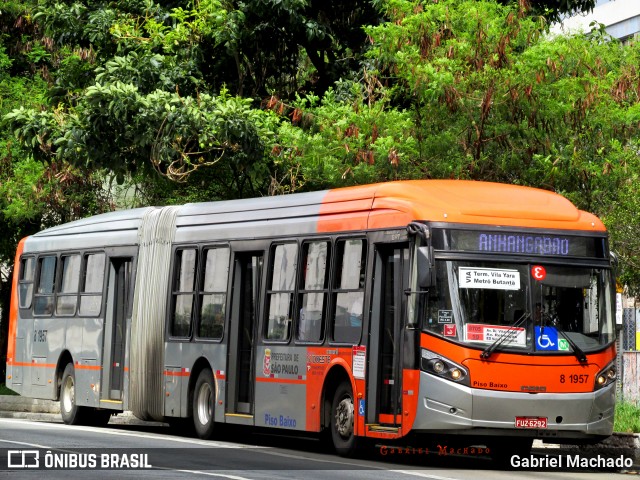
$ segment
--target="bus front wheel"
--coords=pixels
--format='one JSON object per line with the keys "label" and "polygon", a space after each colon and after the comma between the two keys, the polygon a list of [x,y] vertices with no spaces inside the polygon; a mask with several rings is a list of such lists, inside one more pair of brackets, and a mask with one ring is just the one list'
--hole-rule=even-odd
{"label": "bus front wheel", "polygon": [[332,404],[331,413],[331,435],[334,447],[337,453],[341,456],[349,457],[354,455],[357,447],[357,438],[354,432],[354,424],[355,420],[353,395],[351,385],[347,382],[343,382],[338,387],[335,392]]}
{"label": "bus front wheel", "polygon": [[194,427],[199,438],[204,439],[209,439],[213,433],[214,427],[214,413],[215,389],[212,371],[209,369],[203,369],[200,373],[196,382],[193,398],[193,415]]}
{"label": "bus front wheel", "polygon": [[62,418],[65,424],[78,425],[83,422],[84,413],[84,408],[79,406],[76,404],[75,379],[75,372],[72,362],[66,365],[63,373],[60,390],[60,408]]}

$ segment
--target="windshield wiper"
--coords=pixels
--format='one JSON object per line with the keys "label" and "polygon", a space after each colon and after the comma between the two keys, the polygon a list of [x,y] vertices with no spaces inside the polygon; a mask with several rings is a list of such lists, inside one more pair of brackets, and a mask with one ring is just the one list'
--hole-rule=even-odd
{"label": "windshield wiper", "polygon": [[561,328],[558,320],[552,321],[548,321],[551,317],[547,314],[543,314],[541,318],[540,325],[540,334],[541,336],[547,323],[551,323],[551,327],[555,329],[567,342],[571,347],[575,356],[580,363],[587,363],[587,358],[583,350],[578,347],[576,343],[568,336],[564,329]]}
{"label": "windshield wiper", "polygon": [[567,334],[559,325],[554,325],[554,327],[558,333],[562,335],[569,344],[573,350],[573,353],[580,363],[587,363],[587,358],[583,350],[578,347],[577,345]]}
{"label": "windshield wiper", "polygon": [[486,359],[490,358],[492,354],[510,335],[517,328],[525,322],[530,316],[530,312],[525,312],[519,319],[506,330],[490,345],[481,353],[481,358]]}

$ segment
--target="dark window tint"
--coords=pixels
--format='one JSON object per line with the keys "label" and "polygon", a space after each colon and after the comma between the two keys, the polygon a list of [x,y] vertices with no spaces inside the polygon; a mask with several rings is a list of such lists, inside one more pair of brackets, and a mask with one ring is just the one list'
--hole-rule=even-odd
{"label": "dark window tint", "polygon": [[100,315],[105,268],[105,255],[102,253],[96,253],[85,255],[85,268],[80,291],[80,303],[79,314],[82,316],[95,316]]}
{"label": "dark window tint", "polygon": [[19,290],[19,304],[20,308],[30,308],[32,303],[34,279],[35,275],[35,257],[22,257],[20,265]]}
{"label": "dark window tint", "polygon": [[297,336],[297,340],[308,342],[320,342],[323,337],[323,319],[328,295],[329,263],[329,251],[330,245],[328,241],[305,242],[302,247],[302,269],[300,280],[298,301],[299,305],[299,310]]}
{"label": "dark window tint", "polygon": [[61,256],[61,265],[62,271],[59,289],[56,301],[56,315],[74,315],[76,311],[78,296],[78,292],[81,258],[80,254]]}
{"label": "dark window tint", "polygon": [[202,286],[200,292],[200,320],[197,333],[199,337],[204,338],[220,339],[223,336],[225,315],[226,311],[227,285],[229,273],[229,249],[225,247],[219,248],[211,248],[204,250],[204,272]]}
{"label": "dark window tint", "polygon": [[57,258],[54,256],[39,257],[38,264],[38,283],[34,300],[34,314],[39,315],[50,315],[53,313],[54,299],[54,287],[57,263]]}
{"label": "dark window tint", "polygon": [[183,249],[176,252],[172,297],[173,301],[173,306],[170,330],[170,335],[178,337],[186,337],[190,335],[194,304],[195,295],[197,255],[197,249]]}
{"label": "dark window tint", "polygon": [[333,295],[332,340],[341,343],[356,343],[360,338],[362,324],[365,278],[366,264],[366,241],[362,239],[347,239],[336,242],[336,264]]}
{"label": "dark window tint", "polygon": [[272,268],[270,278],[271,285],[267,293],[267,304],[268,320],[266,326],[265,338],[269,340],[287,340],[289,337],[293,311],[295,283],[297,264],[297,243],[276,245],[272,250]]}

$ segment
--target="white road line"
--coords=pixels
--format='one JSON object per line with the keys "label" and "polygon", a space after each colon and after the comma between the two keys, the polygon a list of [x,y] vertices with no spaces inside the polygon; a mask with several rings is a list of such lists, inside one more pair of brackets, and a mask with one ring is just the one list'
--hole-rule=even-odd
{"label": "white road line", "polygon": [[436,475],[431,474],[416,470],[415,471],[411,470],[407,471],[408,470],[387,470],[391,472],[407,475],[416,476],[433,480],[460,480],[451,477],[447,477]]}
{"label": "white road line", "polygon": [[42,445],[24,442],[14,441],[10,440],[6,440],[0,439],[0,442],[27,446],[35,448],[48,449],[50,449],[50,447]]}
{"label": "white road line", "polygon": [[177,469],[172,471],[200,475],[219,477],[227,478],[233,480],[251,480],[251,479],[244,477],[229,474],[219,473],[208,472],[195,470],[185,470]]}
{"label": "white road line", "polygon": [[243,445],[224,442],[219,442],[185,438],[168,435],[137,432],[130,432],[105,428],[68,425],[42,422],[37,422],[19,419],[10,419],[0,418],[0,423],[10,423],[34,426],[38,428],[67,429],[97,433],[158,440],[169,440],[172,442],[204,446],[214,448],[249,449],[261,449],[266,447],[251,445]]}

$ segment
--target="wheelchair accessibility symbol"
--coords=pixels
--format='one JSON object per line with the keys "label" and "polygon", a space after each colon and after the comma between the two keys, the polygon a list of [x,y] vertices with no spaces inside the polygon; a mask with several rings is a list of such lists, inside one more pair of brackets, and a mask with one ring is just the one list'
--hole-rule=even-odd
{"label": "wheelchair accessibility symbol", "polygon": [[547,334],[543,334],[538,337],[538,346],[542,349],[547,349],[550,347],[554,347],[555,345],[550,339],[548,335]]}
{"label": "wheelchair accessibility symbol", "polygon": [[536,326],[535,329],[536,349],[539,351],[555,351],[559,350],[559,345],[558,330],[554,327],[545,327],[543,328]]}
{"label": "wheelchair accessibility symbol", "polygon": [[365,401],[364,399],[360,399],[358,403],[358,415],[360,416],[364,416],[365,414]]}

